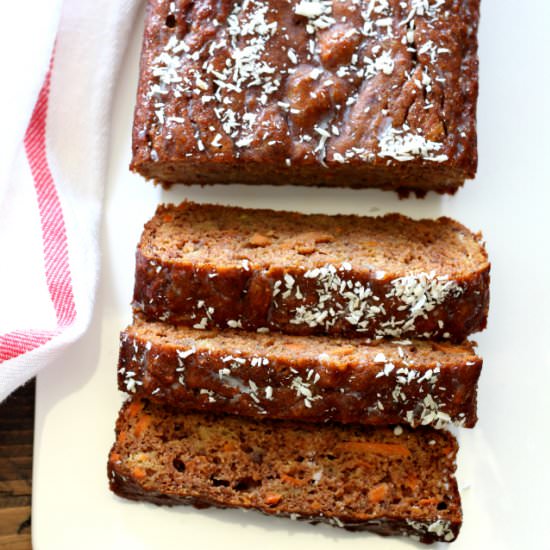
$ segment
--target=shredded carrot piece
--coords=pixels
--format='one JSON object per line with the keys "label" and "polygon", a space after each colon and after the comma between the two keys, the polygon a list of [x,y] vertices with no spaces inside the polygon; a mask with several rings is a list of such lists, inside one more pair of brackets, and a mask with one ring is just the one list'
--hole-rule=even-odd
{"label": "shredded carrot piece", "polygon": [[413,490],[414,490],[418,487],[419,483],[419,478],[413,475],[409,475],[404,481],[405,486]]}
{"label": "shredded carrot piece", "polygon": [[401,444],[391,444],[371,442],[350,441],[348,442],[344,442],[336,446],[336,450],[351,451],[376,454],[391,457],[407,457],[411,454],[408,448]]}
{"label": "shredded carrot piece", "polygon": [[134,401],[128,406],[127,411],[128,417],[131,418],[137,416],[139,413],[143,408],[143,403],[139,401]]}
{"label": "shredded carrot piece", "polygon": [[146,471],[142,468],[137,466],[133,468],[132,473],[135,478],[139,480],[140,479],[142,479],[146,477]]}
{"label": "shredded carrot piece", "polygon": [[265,499],[264,499],[266,504],[271,505],[277,505],[282,499],[282,495],[275,493],[270,493],[266,495]]}
{"label": "shredded carrot piece", "polygon": [[134,429],[134,433],[135,437],[140,437],[150,424],[152,420],[151,416],[147,415],[143,415],[138,421],[135,426]]}
{"label": "shredded carrot piece", "polygon": [[353,354],[356,350],[356,349],[350,346],[350,347],[331,349],[330,351],[330,355],[337,356],[347,356]]}
{"label": "shredded carrot piece", "polygon": [[388,492],[388,485],[385,483],[381,483],[371,488],[368,494],[368,499],[370,502],[377,503],[384,499]]}
{"label": "shredded carrot piece", "polygon": [[284,473],[280,473],[280,479],[285,483],[295,486],[302,486],[308,483],[304,480],[299,479],[292,476],[290,476]]}
{"label": "shredded carrot piece", "polygon": [[313,512],[316,512],[322,509],[322,505],[318,501],[314,501],[310,503],[310,507]]}
{"label": "shredded carrot piece", "polygon": [[285,349],[291,351],[296,352],[300,352],[306,348],[305,344],[299,343],[291,342],[289,343],[285,343]]}

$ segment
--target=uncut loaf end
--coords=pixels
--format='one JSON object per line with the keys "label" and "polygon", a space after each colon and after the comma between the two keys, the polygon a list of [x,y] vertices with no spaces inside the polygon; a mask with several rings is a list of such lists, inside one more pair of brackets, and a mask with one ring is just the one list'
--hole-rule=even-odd
{"label": "uncut loaf end", "polygon": [[477,32],[479,17],[479,0],[404,1],[400,0],[319,2],[268,0],[200,0],[184,5],[166,0],[148,0],[133,132],[131,169],[157,182],[194,184],[229,183],[357,187],[379,187],[404,191],[453,193],[477,172],[476,108],[478,85]]}

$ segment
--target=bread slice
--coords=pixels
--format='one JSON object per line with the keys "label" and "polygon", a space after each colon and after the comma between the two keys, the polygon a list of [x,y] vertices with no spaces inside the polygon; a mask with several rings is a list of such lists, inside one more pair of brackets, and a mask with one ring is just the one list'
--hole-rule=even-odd
{"label": "bread slice", "polygon": [[419,340],[411,341],[372,341],[316,336],[246,333],[232,329],[204,331],[161,323],[146,322],[138,317],[121,335],[118,375],[119,389],[185,410],[222,412],[259,418],[289,419],[320,422],[330,420],[346,423],[432,425],[439,427],[450,421],[471,428],[477,420],[476,411],[477,383],[482,364],[471,343],[455,344]]}
{"label": "bread slice", "polygon": [[268,421],[262,422],[229,416],[223,417],[193,413],[180,413],[143,400],[133,400],[123,405],[116,427],[116,441],[109,455],[108,472],[111,490],[125,498],[169,505],[179,504],[256,509],[267,514],[330,524],[351,529],[365,529],[386,535],[394,534],[413,535],[423,542],[452,541],[458,534],[462,519],[460,500],[454,475],[457,443],[448,432],[422,428],[415,430],[384,427],[341,427]]}
{"label": "bread slice", "polygon": [[485,328],[489,301],[489,263],[481,238],[449,218],[416,221],[398,214],[376,217],[314,215],[199,204],[185,202],[178,206],[161,204],[152,220],[147,223],[137,250],[135,287],[133,306],[150,320],[181,323],[198,329],[230,327],[262,332],[274,330],[297,335],[324,334],[369,337],[418,337],[462,341],[467,335]]}

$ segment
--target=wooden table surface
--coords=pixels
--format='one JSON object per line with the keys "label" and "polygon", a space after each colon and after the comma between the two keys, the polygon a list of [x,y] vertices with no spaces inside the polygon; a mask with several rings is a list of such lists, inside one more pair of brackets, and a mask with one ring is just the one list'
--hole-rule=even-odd
{"label": "wooden table surface", "polygon": [[0,550],[28,550],[32,547],[31,540],[31,497],[34,413],[35,385],[34,380],[18,390],[0,404]]}

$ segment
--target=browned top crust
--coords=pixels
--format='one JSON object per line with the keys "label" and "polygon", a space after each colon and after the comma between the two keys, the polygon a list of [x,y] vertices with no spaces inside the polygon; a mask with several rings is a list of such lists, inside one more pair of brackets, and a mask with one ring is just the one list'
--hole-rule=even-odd
{"label": "browned top crust", "polygon": [[469,333],[485,328],[489,298],[489,261],[480,237],[449,218],[416,221],[398,214],[376,217],[310,215],[199,204],[185,202],[178,206],[170,205],[160,206],[154,218],[146,225],[137,252],[134,306],[149,319],[183,323],[197,328],[226,327],[253,330],[278,330],[292,334],[341,334],[371,337],[398,337],[450,338],[460,343]]}
{"label": "browned top crust", "polygon": [[117,438],[109,457],[110,488],[121,496],[163,504],[191,503],[200,506],[239,507],[256,509],[265,513],[316,522],[323,521],[342,527],[371,530],[385,534],[410,534],[426,542],[455,540],[462,521],[460,500],[454,475],[457,443],[449,432],[426,429],[348,427],[278,422],[258,422],[242,418],[182,413],[142,400],[134,400],[124,404],[117,422]]}
{"label": "browned top crust", "polygon": [[429,179],[432,172],[438,174],[430,184],[449,182],[455,187],[475,174],[477,162],[475,119],[478,82],[477,33],[480,0],[244,0],[149,0],[134,124],[132,169],[161,181],[175,181],[183,173],[173,166],[188,165],[189,182],[217,166],[216,177],[221,183],[240,177],[243,181],[271,182],[270,169],[280,178],[285,169],[291,176],[305,167],[317,170],[302,173],[319,180],[302,182],[315,185],[330,182],[330,174],[350,168],[351,181],[340,181],[337,185],[361,185],[364,174],[356,168],[369,166],[371,179],[381,178],[390,187],[392,173],[397,185],[411,179]]}

